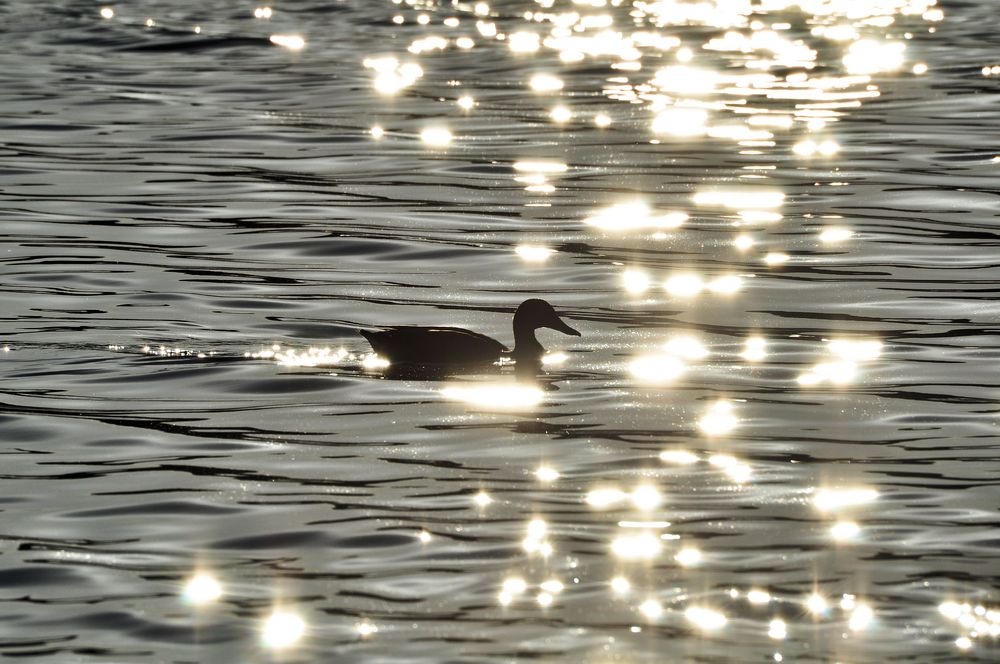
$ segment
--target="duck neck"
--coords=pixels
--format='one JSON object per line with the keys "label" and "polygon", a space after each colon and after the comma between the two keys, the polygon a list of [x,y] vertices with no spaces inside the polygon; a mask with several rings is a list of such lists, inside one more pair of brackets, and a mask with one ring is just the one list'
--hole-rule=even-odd
{"label": "duck neck", "polygon": [[515,320],[514,331],[515,346],[512,354],[515,358],[522,358],[527,359],[531,358],[538,359],[544,354],[544,349],[535,337],[535,328],[521,324],[520,326]]}

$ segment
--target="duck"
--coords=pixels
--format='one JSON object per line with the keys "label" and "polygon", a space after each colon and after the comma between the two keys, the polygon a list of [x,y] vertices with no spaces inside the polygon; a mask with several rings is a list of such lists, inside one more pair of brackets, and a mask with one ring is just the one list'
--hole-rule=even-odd
{"label": "duck", "polygon": [[488,336],[461,328],[452,327],[396,326],[370,330],[362,329],[358,332],[369,342],[374,352],[392,365],[479,365],[495,363],[505,356],[523,364],[539,365],[545,350],[534,335],[538,328],[548,328],[573,336],[581,336],[580,332],[562,321],[551,304],[544,300],[535,298],[526,300],[519,305],[513,317],[514,349],[510,349],[500,342]]}

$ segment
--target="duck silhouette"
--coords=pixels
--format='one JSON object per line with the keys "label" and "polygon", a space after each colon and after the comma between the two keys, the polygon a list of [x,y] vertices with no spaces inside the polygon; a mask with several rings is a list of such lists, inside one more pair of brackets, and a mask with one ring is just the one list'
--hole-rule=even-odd
{"label": "duck silhouette", "polygon": [[358,330],[368,340],[373,350],[392,365],[426,365],[449,366],[493,364],[505,356],[513,359],[520,365],[540,366],[545,350],[534,335],[538,328],[549,328],[574,336],[580,336],[580,332],[563,322],[549,303],[540,299],[528,299],[521,303],[514,314],[513,327],[515,345],[512,351],[500,342],[485,335],[455,327],[435,327],[405,326],[385,327],[378,330]]}

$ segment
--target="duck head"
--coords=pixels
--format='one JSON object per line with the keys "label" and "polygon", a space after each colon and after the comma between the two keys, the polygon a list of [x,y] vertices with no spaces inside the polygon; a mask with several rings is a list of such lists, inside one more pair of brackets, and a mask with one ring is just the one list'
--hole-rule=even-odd
{"label": "duck head", "polygon": [[580,332],[563,322],[549,303],[540,299],[528,299],[519,306],[514,316],[513,323],[515,342],[515,348],[512,354],[517,358],[540,360],[545,351],[535,337],[535,330],[539,328],[547,328],[556,330],[572,336],[581,336]]}

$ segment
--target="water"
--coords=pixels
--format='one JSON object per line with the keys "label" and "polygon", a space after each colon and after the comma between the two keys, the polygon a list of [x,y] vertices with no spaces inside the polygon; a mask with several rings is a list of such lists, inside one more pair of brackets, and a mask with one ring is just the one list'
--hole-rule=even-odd
{"label": "water", "polygon": [[[2,103],[3,288],[1,309],[0,653],[46,662],[312,662],[663,661],[942,662],[997,659],[997,443],[997,145],[1000,123],[996,76],[997,24],[991,3],[948,3],[941,18],[917,3],[812,3],[796,8],[697,15],[584,6],[509,3],[477,17],[473,5],[412,7],[384,2],[297,3],[257,19],[247,3],[128,3],[102,19],[98,7],[6,2]],[[355,329],[382,324],[454,324],[511,342],[510,314],[528,296],[549,299],[583,337],[540,332],[548,350],[566,355],[533,384],[516,384],[510,369],[438,380],[400,379],[365,363],[368,348]],[[611,15],[614,29],[634,41],[558,42],[519,54],[488,33],[552,32],[554,15],[528,22],[523,12]],[[729,30],[762,38],[744,52],[703,48]],[[372,59],[389,55],[422,66],[422,77],[399,73]],[[447,49],[408,54],[412,41],[434,35],[448,39]],[[562,91],[532,92],[536,73],[559,76]],[[435,126],[452,132],[449,146],[428,145],[420,133]],[[850,45],[866,37],[876,45],[845,63]],[[855,25],[836,42],[814,28]],[[549,173],[518,163],[539,160],[567,166]],[[574,115],[559,125],[548,114],[561,103]],[[814,87],[815,79],[848,76],[835,87]],[[642,70],[612,69],[624,54]],[[785,200],[740,200],[747,190]],[[774,75],[739,87],[745,74]]]}

